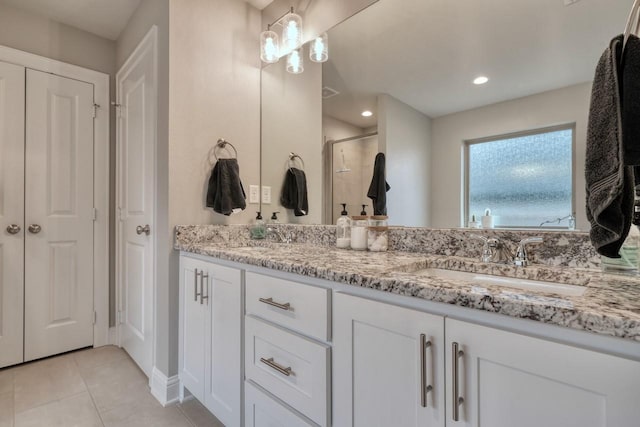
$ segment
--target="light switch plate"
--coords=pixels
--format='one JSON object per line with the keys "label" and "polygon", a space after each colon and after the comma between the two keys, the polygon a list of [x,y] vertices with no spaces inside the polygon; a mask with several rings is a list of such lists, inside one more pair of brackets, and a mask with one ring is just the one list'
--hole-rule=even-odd
{"label": "light switch plate", "polygon": [[270,204],[271,202],[271,187],[269,186],[262,186],[262,203],[265,204]]}
{"label": "light switch plate", "polygon": [[260,202],[260,187],[257,185],[250,185],[249,203],[254,204],[259,204]]}

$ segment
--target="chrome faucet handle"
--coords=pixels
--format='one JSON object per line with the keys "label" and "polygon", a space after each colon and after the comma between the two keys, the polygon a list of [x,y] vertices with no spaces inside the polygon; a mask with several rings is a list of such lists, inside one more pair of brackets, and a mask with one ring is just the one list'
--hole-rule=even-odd
{"label": "chrome faucet handle", "polygon": [[517,248],[516,253],[514,260],[514,265],[524,267],[529,264],[528,255],[526,250],[526,246],[530,244],[539,244],[543,243],[543,237],[530,237],[521,240]]}
{"label": "chrome faucet handle", "polygon": [[494,250],[495,246],[492,246],[490,243],[491,240],[497,240],[495,239],[490,239],[484,236],[479,235],[475,234],[468,235],[470,239],[479,240],[483,242],[483,246],[482,253],[480,257],[480,261],[486,263],[491,262],[494,256]]}

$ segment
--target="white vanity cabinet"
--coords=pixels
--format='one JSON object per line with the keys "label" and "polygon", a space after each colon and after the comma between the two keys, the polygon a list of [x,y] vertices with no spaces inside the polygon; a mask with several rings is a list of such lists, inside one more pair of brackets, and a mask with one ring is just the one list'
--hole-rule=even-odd
{"label": "white vanity cabinet", "polygon": [[182,387],[186,389],[228,427],[241,426],[241,394],[242,376],[241,372],[242,354],[241,348],[242,338],[242,270],[227,267],[204,261],[198,258],[182,255],[180,259],[180,274],[179,375]]}
{"label": "white vanity cabinet", "polygon": [[377,426],[432,427],[445,426],[444,348],[444,317],[339,293],[334,294],[333,324],[334,328],[333,389],[333,427],[372,427]]}
{"label": "white vanity cabinet", "polygon": [[[447,318],[446,329],[447,425],[455,426],[528,427],[631,427],[640,425],[640,363],[610,355]],[[455,399],[464,399],[459,406],[459,421],[453,421]],[[459,355],[454,363],[454,344],[458,349]]]}
{"label": "white vanity cabinet", "polygon": [[[640,425],[640,362],[568,345],[462,321],[427,314],[414,310],[343,294],[334,294],[333,423],[335,427],[358,426],[382,426],[539,427],[632,427]],[[430,346],[424,346],[422,338],[423,333]],[[422,401],[423,386],[427,401]]]}

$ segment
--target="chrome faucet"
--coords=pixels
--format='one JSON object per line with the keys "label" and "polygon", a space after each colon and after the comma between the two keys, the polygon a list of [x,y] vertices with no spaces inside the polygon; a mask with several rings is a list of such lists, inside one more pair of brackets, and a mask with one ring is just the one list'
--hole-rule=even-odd
{"label": "chrome faucet", "polygon": [[529,265],[528,255],[526,250],[526,246],[530,244],[538,244],[543,243],[543,237],[532,237],[526,238],[521,240],[517,248],[516,253],[514,260],[514,264],[517,266],[521,266],[525,267],[525,266]]}
{"label": "chrome faucet", "polygon": [[276,228],[272,227],[268,227],[267,230],[267,236],[272,235],[274,235],[277,239],[279,243],[291,243],[291,239],[289,236],[285,236],[281,231]]}
{"label": "chrome faucet", "polygon": [[482,236],[473,234],[468,237],[473,239],[480,240],[484,243],[482,253],[480,259],[482,262],[489,263],[508,263],[513,262],[514,258],[511,252],[502,241],[496,238],[489,238]]}

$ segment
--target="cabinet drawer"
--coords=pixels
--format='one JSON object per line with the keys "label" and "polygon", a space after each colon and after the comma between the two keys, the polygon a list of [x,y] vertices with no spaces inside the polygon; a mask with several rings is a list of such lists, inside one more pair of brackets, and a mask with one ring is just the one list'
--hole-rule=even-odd
{"label": "cabinet drawer", "polygon": [[264,426],[275,427],[314,427],[313,423],[307,421],[261,391],[249,382],[245,382],[245,425],[248,427],[260,427]]}
{"label": "cabinet drawer", "polygon": [[330,340],[329,315],[330,290],[324,289],[253,273],[246,273],[246,313],[262,318],[309,336],[325,341]]}
{"label": "cabinet drawer", "polygon": [[246,317],[245,326],[245,370],[247,379],[251,380],[301,413],[322,426],[327,426],[329,417],[329,378],[330,348],[327,346],[268,324],[252,317]]}

